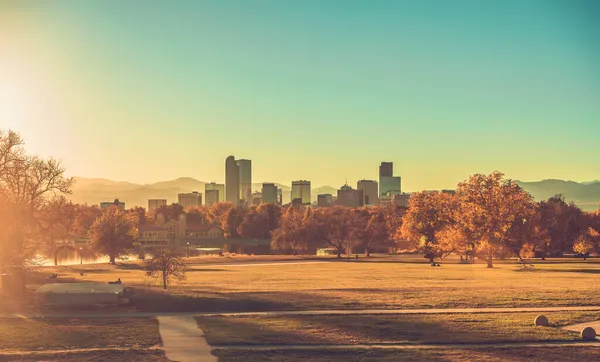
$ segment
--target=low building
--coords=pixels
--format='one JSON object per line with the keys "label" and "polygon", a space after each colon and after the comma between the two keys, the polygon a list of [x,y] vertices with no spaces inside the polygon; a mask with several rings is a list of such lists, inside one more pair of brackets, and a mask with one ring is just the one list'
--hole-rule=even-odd
{"label": "low building", "polygon": [[107,208],[112,206],[116,206],[121,210],[125,210],[125,203],[123,202],[121,202],[117,199],[116,199],[112,202],[104,202],[100,203],[100,207],[102,211],[103,210]]}
{"label": "low building", "polygon": [[[159,213],[156,218],[158,225],[141,225],[138,227],[139,233],[139,242],[142,247],[159,247],[171,245],[178,245],[181,247],[212,247],[214,240],[224,240],[224,232],[218,227],[211,224],[188,223],[186,215],[182,213],[177,220],[172,219],[166,220],[164,216]],[[204,242],[209,242],[206,246]]]}
{"label": "low building", "polygon": [[326,207],[333,206],[334,204],[333,196],[330,194],[320,194],[318,195],[317,196],[317,206],[320,207]]}

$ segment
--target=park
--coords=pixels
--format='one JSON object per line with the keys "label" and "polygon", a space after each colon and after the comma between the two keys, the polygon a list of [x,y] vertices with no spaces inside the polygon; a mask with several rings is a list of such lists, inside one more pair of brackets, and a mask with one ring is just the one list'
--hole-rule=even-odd
{"label": "park", "polygon": [[[385,361],[400,360],[521,360],[526,356],[534,360],[548,360],[560,352],[564,361],[589,360],[600,352],[599,342],[582,340],[579,331],[568,330],[568,326],[592,325],[600,319],[597,279],[600,272],[600,260],[553,258],[534,261],[536,268],[522,269],[514,258],[497,261],[494,269],[487,268],[485,261],[465,265],[456,258],[447,258],[439,268],[432,268],[421,255],[412,254],[392,256],[376,254],[369,258],[350,259],[307,256],[211,256],[186,259],[187,277],[165,290],[150,282],[142,265],[136,261],[107,264],[40,267],[32,273],[32,282],[47,283],[47,275],[58,274],[57,282],[79,282],[106,283],[118,279],[135,290],[130,303],[122,306],[66,309],[39,306],[11,314],[6,309],[0,331],[0,357],[6,360],[34,359],[72,361],[127,360],[178,361],[178,353],[186,350],[184,341],[190,341],[196,355],[204,350],[205,358],[192,360],[236,361],[365,360]],[[174,345],[169,336],[169,323],[194,327],[186,338],[179,336]],[[535,326],[534,319],[543,314],[549,321],[547,326]]]}

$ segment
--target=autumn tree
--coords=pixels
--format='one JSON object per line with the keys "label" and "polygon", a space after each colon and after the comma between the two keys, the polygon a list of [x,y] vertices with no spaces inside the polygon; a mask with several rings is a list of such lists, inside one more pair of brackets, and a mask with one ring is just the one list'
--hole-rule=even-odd
{"label": "autumn tree", "polygon": [[451,194],[439,192],[418,192],[411,195],[408,209],[402,220],[402,227],[398,229],[395,237],[397,240],[404,238],[410,241],[416,249],[420,251],[433,262],[436,257],[440,257],[437,237],[436,233],[455,223],[455,214],[457,206],[457,200],[455,196]]}
{"label": "autumn tree", "polygon": [[281,219],[280,227],[271,232],[272,240],[272,248],[276,250],[291,251],[292,253],[297,254],[306,247],[305,240],[305,236],[302,225],[303,220],[303,216],[301,208],[294,206],[288,206]]}
{"label": "autumn tree", "polygon": [[573,251],[583,256],[584,260],[586,260],[587,256],[596,249],[598,244],[598,240],[600,235],[596,230],[592,228],[588,228],[588,230],[584,233],[578,237],[573,246]]}
{"label": "autumn tree", "polygon": [[33,258],[40,248],[39,235],[35,235],[40,231],[44,207],[49,200],[54,197],[69,194],[74,183],[73,179],[64,177],[64,169],[59,161],[52,159],[45,160],[38,157],[28,155],[25,150],[23,141],[17,132],[0,130],[0,209],[0,214],[3,222],[0,226],[0,266],[7,264],[23,265]]}
{"label": "autumn tree", "polygon": [[234,207],[233,203],[229,202],[219,202],[213,204],[209,209],[209,213],[212,218],[212,222],[216,225],[222,225],[224,220],[225,216],[229,210]]}
{"label": "autumn tree", "polygon": [[205,224],[213,224],[213,218],[208,209],[204,207],[194,206],[196,207],[191,207],[186,209],[185,211],[188,223]]}
{"label": "autumn tree", "polygon": [[91,228],[91,247],[101,253],[109,256],[111,264],[115,264],[115,259],[133,248],[138,236],[138,231],[135,225],[135,216],[122,210],[115,206],[111,206],[104,210],[102,214],[94,223]]}
{"label": "autumn tree", "polygon": [[94,223],[102,214],[102,210],[96,205],[89,206],[87,205],[75,205],[75,212],[76,216],[75,220],[74,231],[75,234],[81,236],[85,236],[89,235],[91,227]]}
{"label": "autumn tree", "polygon": [[315,214],[320,234],[324,243],[329,246],[335,249],[339,258],[344,251],[350,248],[352,227],[351,214],[351,209],[343,206],[336,206],[329,208],[322,208]]}
{"label": "autumn tree", "polygon": [[142,207],[138,206],[135,206],[127,211],[135,217],[136,227],[140,225],[144,225],[148,224],[148,219],[146,211],[146,209]]}
{"label": "autumn tree", "polygon": [[180,215],[184,212],[184,210],[183,206],[177,203],[173,203],[170,205],[162,205],[159,207],[153,212],[154,218],[156,218],[156,215],[161,214],[164,216],[165,220],[178,220]]}
{"label": "autumn tree", "polygon": [[531,243],[526,243],[524,244],[523,244],[519,252],[519,257],[523,260],[529,259],[534,257],[534,245]]}
{"label": "autumn tree", "polygon": [[238,229],[240,225],[244,221],[245,211],[244,207],[240,206],[235,206],[227,210],[222,220],[221,227],[223,231],[226,238],[234,238],[239,237]]}
{"label": "autumn tree", "polygon": [[54,259],[54,265],[58,265],[58,255],[61,250],[67,250],[72,249],[70,242],[75,231],[77,216],[77,207],[63,196],[59,196],[48,201],[41,210],[40,225],[40,231],[41,237],[45,242],[44,252],[48,256]]}
{"label": "autumn tree", "polygon": [[365,253],[367,257],[370,257],[370,253],[375,249],[386,244],[389,239],[390,235],[388,230],[386,217],[382,211],[378,211],[372,214],[367,225],[366,230],[367,237],[365,239]]}
{"label": "autumn tree", "polygon": [[241,236],[246,238],[267,240],[271,238],[271,232],[278,228],[281,220],[281,209],[278,205],[272,204],[262,204],[257,207],[255,206],[251,206],[246,213],[243,221],[238,228],[238,232]]}
{"label": "autumn tree", "polygon": [[162,248],[152,252],[152,257],[146,261],[146,267],[149,271],[149,275],[161,279],[164,289],[167,289],[170,284],[175,280],[183,280],[186,276],[186,266],[180,252],[172,248]]}
{"label": "autumn tree", "polygon": [[457,191],[459,206],[459,211],[456,216],[466,235],[469,239],[475,241],[479,250],[486,256],[488,268],[493,268],[493,256],[506,247],[510,241],[510,234],[518,225],[527,223],[527,218],[535,208],[531,196],[512,181],[503,178],[503,173],[495,172],[489,175],[478,174],[471,176],[469,180],[459,184]]}
{"label": "autumn tree", "polygon": [[433,254],[443,260],[448,256],[452,254],[457,254],[463,256],[468,260],[473,250],[473,247],[464,230],[460,225],[455,223],[447,225],[435,233],[435,238],[436,242],[430,245]]}
{"label": "autumn tree", "polygon": [[572,249],[573,245],[582,232],[586,231],[584,216],[581,210],[573,203],[567,203],[562,195],[555,195],[547,200],[539,202],[538,209],[541,230],[545,230],[547,237],[547,241],[540,245],[539,249],[542,254],[543,259],[549,252],[553,254],[558,253],[562,254],[565,251]]}

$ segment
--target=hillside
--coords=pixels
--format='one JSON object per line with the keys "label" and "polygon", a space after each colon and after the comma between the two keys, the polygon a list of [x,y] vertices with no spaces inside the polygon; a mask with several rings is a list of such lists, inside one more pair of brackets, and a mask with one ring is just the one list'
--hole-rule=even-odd
{"label": "hillside", "polygon": [[600,198],[600,181],[596,181],[584,183],[579,182],[550,179],[534,182],[529,182],[515,181],[522,187],[530,193],[537,200],[542,200],[547,199],[557,194],[561,194],[565,197],[567,201],[572,201],[579,206],[582,210],[589,211],[598,210]]}

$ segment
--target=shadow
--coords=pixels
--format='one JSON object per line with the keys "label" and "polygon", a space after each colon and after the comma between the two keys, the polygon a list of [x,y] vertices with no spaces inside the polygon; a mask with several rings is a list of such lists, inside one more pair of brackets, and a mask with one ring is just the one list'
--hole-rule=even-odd
{"label": "shadow", "polygon": [[192,269],[188,269],[187,268],[186,273],[203,272],[235,272],[235,270],[216,269],[212,268],[194,268]]}
{"label": "shadow", "polygon": [[596,274],[600,274],[600,269],[540,269],[532,268],[530,269],[519,269],[514,271],[519,272],[527,272],[548,273],[575,273]]}

